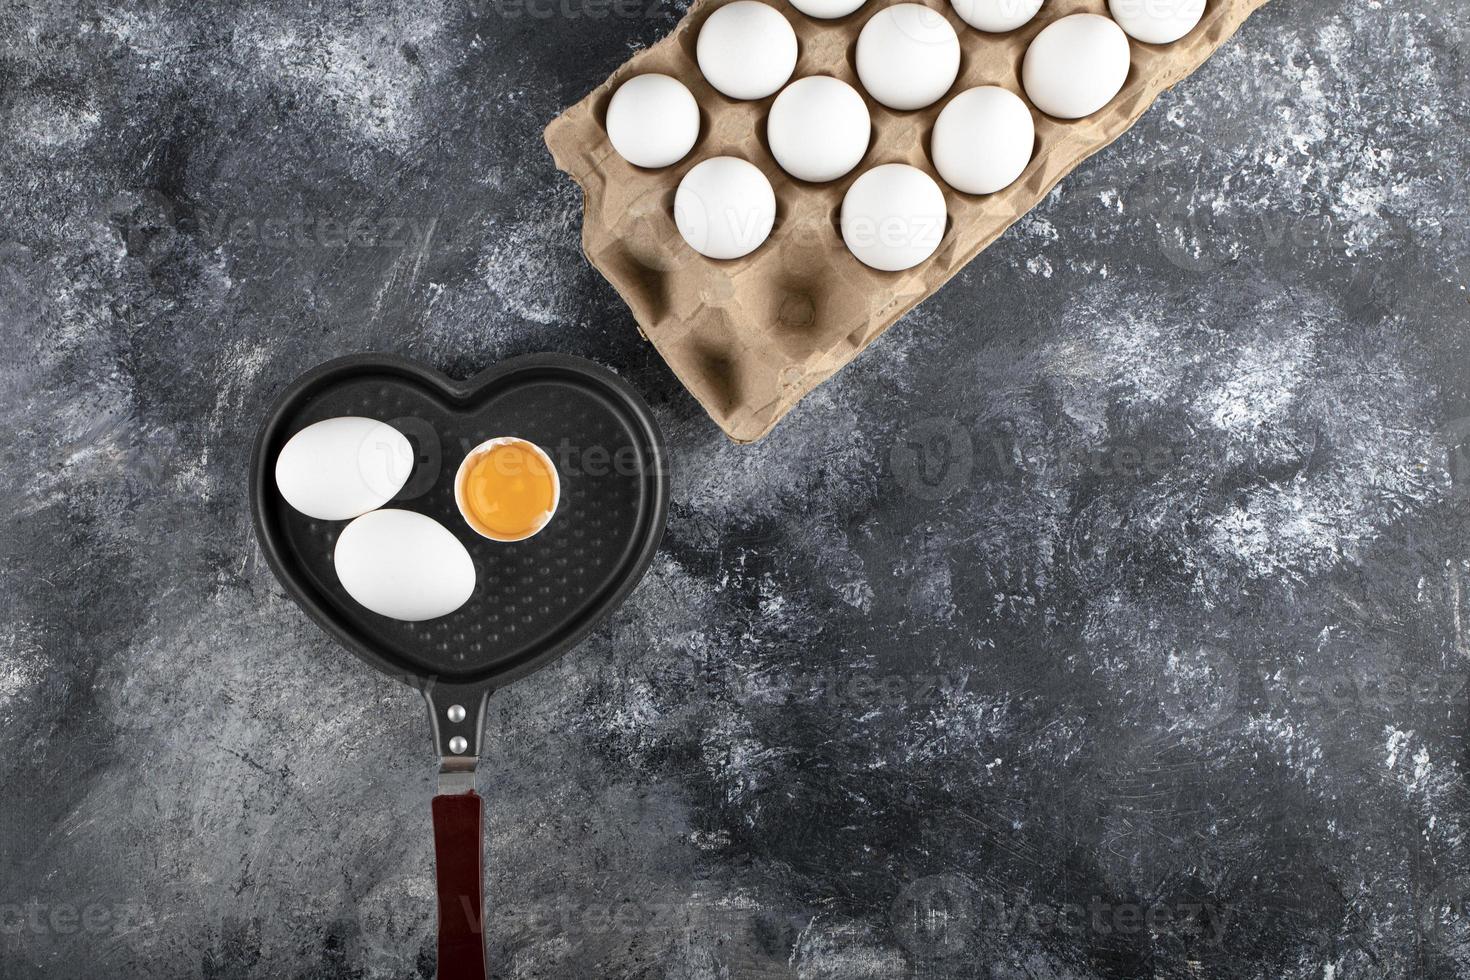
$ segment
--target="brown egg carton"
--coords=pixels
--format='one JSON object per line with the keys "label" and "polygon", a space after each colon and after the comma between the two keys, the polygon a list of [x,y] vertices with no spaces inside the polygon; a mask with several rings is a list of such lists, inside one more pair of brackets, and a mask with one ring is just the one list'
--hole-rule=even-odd
{"label": "brown egg carton", "polygon": [[[961,41],[960,76],[946,95],[928,108],[907,112],[888,109],[866,94],[855,73],[855,47],[860,30],[887,2],[871,0],[847,17],[827,21],[807,17],[784,0],[766,0],[788,18],[799,38],[799,59],[792,79],[826,73],[847,82],[863,95],[872,117],[874,135],[862,162],[844,177],[823,185],[799,181],[782,171],[770,153],[764,126],[774,96],[755,101],[734,101],[713,90],[699,71],[694,50],[699,29],[714,10],[732,0],[697,0],[671,35],[625,62],[604,84],[551,122],[544,135],[558,167],[574,178],[584,191],[583,248],[592,263],[627,301],[642,332],[723,430],[738,443],[763,437],[803,396],[850,361],[881,333],[956,273],[1039,201],[1073,168],[1125,132],[1159,94],[1192,72],[1266,0],[1208,0],[1203,18],[1192,32],[1169,46],[1130,41],[1132,65],[1123,89],[1103,110],[1081,120],[1056,120],[1031,107],[1037,133],[1034,157],[1019,179],[1001,192],[977,197],[955,191],[939,178],[929,158],[929,136],[936,117],[953,95],[977,85],[1001,85],[1026,99],[1020,79],[1023,56],[1032,37],[1057,18],[1082,11],[1108,15],[1106,0],[1048,0],[1033,21],[1007,34],[985,34],[964,23],[946,0],[926,0],[952,23]],[[933,176],[945,193],[950,221],[936,254],[910,271],[880,272],[863,265],[847,250],[837,226],[843,194],[857,177],[878,164],[906,162]],[[747,159],[769,178],[777,198],[777,223],[767,243],[743,258],[721,261],[703,258],[685,243],[674,225],[672,203],[679,181],[697,162],[723,154]],[[702,131],[692,151],[675,166],[654,170],[632,167],[612,149],[603,123],[614,89],[631,76],[655,72],[681,79],[700,104]]]}

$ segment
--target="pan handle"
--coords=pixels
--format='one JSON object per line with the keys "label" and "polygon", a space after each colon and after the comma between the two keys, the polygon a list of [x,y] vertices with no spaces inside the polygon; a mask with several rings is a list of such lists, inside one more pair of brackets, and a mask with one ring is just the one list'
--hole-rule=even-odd
{"label": "pan handle", "polygon": [[487,974],[483,932],[484,922],[482,894],[483,866],[482,801],[478,793],[470,792],[436,795],[432,801],[438,905],[438,980],[485,980]]}
{"label": "pan handle", "polygon": [[432,800],[438,909],[438,980],[485,980],[487,972],[484,944],[482,799],[474,790],[476,769],[484,727],[487,701],[493,689],[483,685],[446,683],[430,679],[423,688],[440,762],[438,794]]}

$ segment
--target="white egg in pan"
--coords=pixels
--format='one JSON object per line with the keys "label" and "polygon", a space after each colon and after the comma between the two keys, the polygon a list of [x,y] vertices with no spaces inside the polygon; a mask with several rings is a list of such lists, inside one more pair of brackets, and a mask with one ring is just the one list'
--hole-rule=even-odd
{"label": "white egg in pan", "polygon": [[333,552],[333,563],[342,586],[355,601],[371,611],[398,620],[417,622],[445,616],[467,602],[474,590],[477,575],[469,552],[455,535],[432,517],[406,510],[382,509],[361,516],[343,528]]}
{"label": "white egg in pan", "polygon": [[320,520],[348,520],[387,504],[404,486],[413,470],[414,450],[408,439],[394,427],[375,419],[351,416],[326,419],[307,426],[290,438],[277,457],[274,473],[277,487],[288,504],[301,513]]}

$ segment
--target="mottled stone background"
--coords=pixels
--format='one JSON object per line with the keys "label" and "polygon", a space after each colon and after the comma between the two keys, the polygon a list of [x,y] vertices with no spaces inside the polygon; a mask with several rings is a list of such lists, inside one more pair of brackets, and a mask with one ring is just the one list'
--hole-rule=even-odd
{"label": "mottled stone background", "polygon": [[479,787],[488,800],[489,948],[497,977],[803,978],[1446,977],[1470,973],[1467,747],[1470,485],[1468,7],[1460,0],[1275,0],[1209,63],[757,446],[728,444],[642,340],[619,300],[579,255],[580,196],[542,148],[544,123],[678,21],[679,4],[585,0],[124,3],[6,0],[0,4],[0,328],[3,332],[4,625],[0,651],[0,969],[2,977],[428,977],[433,971],[429,734],[417,695],[362,668],[286,599],[256,550],[246,513],[246,456],[259,413],[290,378],[318,360],[366,349],[398,351],[460,375],[521,351],[574,351],[614,367],[648,396],[668,434],[678,469],[665,549],[633,598],[572,656],[494,698]]}

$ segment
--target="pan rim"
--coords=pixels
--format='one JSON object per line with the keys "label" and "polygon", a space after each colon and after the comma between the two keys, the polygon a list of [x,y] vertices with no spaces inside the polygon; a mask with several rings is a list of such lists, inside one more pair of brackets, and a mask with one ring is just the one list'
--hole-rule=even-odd
{"label": "pan rim", "polygon": [[[461,381],[413,359],[387,352],[364,352],[327,360],[296,377],[276,397],[258,424],[249,462],[249,503],[255,539],[275,577],[294,602],[323,630],[351,653],[381,672],[425,691],[435,683],[489,687],[492,691],[527,676],[570,651],[623,602],[644,577],[662,542],[669,508],[669,475],[667,450],[663,435],[646,402],[630,384],[611,370],[583,357],[553,352],[520,355],[497,362]],[[575,375],[602,387],[635,422],[651,460],[645,477],[648,506],[641,533],[634,541],[625,572],[573,626],[558,632],[553,640],[508,662],[456,672],[429,673],[368,647],[354,631],[344,628],[327,604],[320,601],[295,568],[295,561],[271,530],[267,484],[271,471],[265,458],[267,449],[305,396],[339,377],[369,368],[401,373],[421,383],[432,394],[447,393],[454,403],[463,407],[504,376],[540,369]]]}

